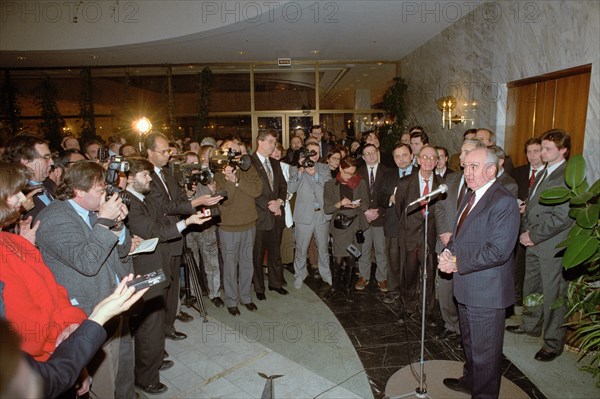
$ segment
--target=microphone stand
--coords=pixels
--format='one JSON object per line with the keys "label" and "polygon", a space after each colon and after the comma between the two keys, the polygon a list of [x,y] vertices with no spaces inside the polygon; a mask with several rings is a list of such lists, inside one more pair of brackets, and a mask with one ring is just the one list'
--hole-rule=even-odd
{"label": "microphone stand", "polygon": [[[415,391],[390,397],[384,397],[387,399],[397,399],[415,396],[420,399],[431,398],[427,393],[427,391],[424,385],[424,364],[425,334],[426,312],[427,265],[428,249],[427,241],[428,231],[428,223],[429,207],[430,197],[425,200],[424,222],[423,257],[422,265],[423,269],[422,276],[422,303],[421,326],[420,358],[419,386],[415,390]],[[410,205],[405,208],[405,217],[407,214],[407,210]]]}

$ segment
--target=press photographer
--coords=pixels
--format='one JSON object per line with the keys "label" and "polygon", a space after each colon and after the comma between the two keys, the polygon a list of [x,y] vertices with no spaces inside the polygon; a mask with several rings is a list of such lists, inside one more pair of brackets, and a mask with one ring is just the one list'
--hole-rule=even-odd
{"label": "press photographer", "polygon": [[[262,192],[262,182],[255,168],[251,166],[246,170],[241,169],[241,155],[238,160],[234,158],[234,163],[226,165],[223,170],[216,173],[215,178],[217,190],[225,190],[228,196],[221,206],[221,219],[219,233],[224,264],[223,269],[223,283],[225,295],[225,303],[231,315],[240,315],[238,304],[240,301],[250,311],[257,310],[256,306],[252,301],[250,290],[252,282],[253,271],[252,250],[254,246],[255,232],[255,224],[258,217],[255,204],[255,198],[259,197]],[[220,149],[232,153],[239,153],[240,145],[231,140],[225,140]]]}
{"label": "press photographer", "polygon": [[[217,238],[217,228],[216,224],[220,217],[220,206],[217,204],[204,209],[209,211],[213,219],[201,226],[192,226],[187,229],[185,238],[188,248],[190,248],[197,265],[202,265],[207,286],[209,291],[208,296],[212,303],[217,307],[223,307],[224,303],[220,296],[221,277],[220,273],[219,256],[219,252]],[[198,170],[210,170],[208,166],[210,159],[210,154],[214,147],[207,145],[202,145],[198,151],[200,158],[193,152],[186,152],[186,164],[201,169],[192,169],[197,173]],[[194,193],[190,196],[193,199],[206,195],[216,196],[216,184],[212,178],[212,171],[210,182],[203,183],[194,186]],[[220,196],[227,197],[227,195],[224,191]]]}

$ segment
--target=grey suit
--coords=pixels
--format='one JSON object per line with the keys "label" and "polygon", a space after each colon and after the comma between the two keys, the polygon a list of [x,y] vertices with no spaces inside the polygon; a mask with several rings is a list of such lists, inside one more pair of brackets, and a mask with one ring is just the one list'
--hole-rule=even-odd
{"label": "grey suit", "polygon": [[[500,182],[495,181],[472,208],[458,232],[454,229],[448,248],[456,258],[458,272],[453,275],[454,295],[458,303],[461,332],[466,361],[461,379],[464,386],[469,387],[474,398],[492,398],[498,396],[501,378],[505,309],[514,303],[513,254],[519,227],[519,210],[514,196]],[[467,193],[460,206],[458,216],[462,213],[472,195],[478,194]]]}
{"label": "grey suit", "polygon": [[331,179],[331,173],[327,164],[315,163],[316,173],[314,177],[305,172],[299,175],[297,167],[290,167],[290,176],[287,189],[291,193],[297,193],[293,215],[295,225],[294,232],[296,247],[294,262],[295,277],[303,279],[307,277],[306,263],[308,248],[313,234],[315,235],[319,259],[318,264],[320,274],[325,281],[331,282],[330,264],[328,251],[329,235],[329,222],[331,216],[324,213],[324,184]]}
{"label": "grey suit", "polygon": [[[113,232],[96,224],[91,229],[69,202],[56,200],[40,212],[38,218],[41,222],[37,235],[37,243],[45,262],[53,272],[58,283],[66,288],[73,304],[80,307],[89,315],[96,304],[111,293],[123,277],[133,272],[131,258],[127,255],[132,242],[128,233],[122,245],[118,245],[118,238]],[[96,382],[92,390],[96,395],[104,397],[120,397],[129,398],[134,396],[134,378],[133,343],[130,335],[128,317],[115,317],[105,326],[108,332],[109,340],[104,344],[103,349],[88,368]]]}
{"label": "grey suit", "polygon": [[561,249],[557,249],[556,245],[567,238],[574,220],[569,217],[569,203],[551,206],[540,204],[539,200],[542,192],[551,187],[557,186],[566,187],[564,176],[566,165],[566,161],[550,174],[543,173],[533,186],[535,188],[539,180],[543,179],[533,194],[528,200],[521,227],[521,231],[529,231],[530,237],[535,245],[526,249],[526,264],[523,296],[538,292],[543,293],[543,306],[524,312],[522,329],[536,335],[544,333],[544,344],[543,349],[550,352],[561,353],[564,346],[566,328],[563,324],[567,309],[564,305],[557,309],[553,309],[553,304],[558,298],[566,296],[567,282],[563,275],[562,258]]}

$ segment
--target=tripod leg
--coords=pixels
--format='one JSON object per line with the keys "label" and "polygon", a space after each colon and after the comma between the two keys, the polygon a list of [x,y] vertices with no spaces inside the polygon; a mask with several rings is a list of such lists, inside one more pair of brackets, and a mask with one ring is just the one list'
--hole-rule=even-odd
{"label": "tripod leg", "polygon": [[196,304],[199,308],[196,308],[202,317],[204,322],[208,322],[206,309],[203,302],[202,287],[199,276],[199,271],[195,263],[195,261],[192,255],[189,251],[185,250],[184,255],[186,267],[189,272],[189,277],[191,284],[196,292]]}

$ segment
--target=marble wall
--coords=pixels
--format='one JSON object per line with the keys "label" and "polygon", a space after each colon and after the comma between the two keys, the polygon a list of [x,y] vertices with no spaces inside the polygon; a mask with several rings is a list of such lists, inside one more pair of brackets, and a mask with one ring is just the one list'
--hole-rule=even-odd
{"label": "marble wall", "polygon": [[[507,83],[513,81],[591,63],[592,67],[584,147],[584,155],[588,162],[589,177],[594,180],[600,177],[600,73],[600,1],[565,0],[561,1],[497,1],[487,2],[471,11],[448,28],[400,61],[401,75],[409,84],[409,96],[407,104],[409,124],[422,124],[430,134],[433,143],[447,146],[452,153],[458,151],[464,130],[471,126],[456,125],[454,130],[442,130],[441,125],[441,115],[436,106],[436,100],[442,96],[453,95],[459,100],[458,114],[474,117],[474,127],[488,127],[497,132],[499,145],[503,145],[505,128]],[[477,100],[477,108],[465,110],[461,103]]]}

